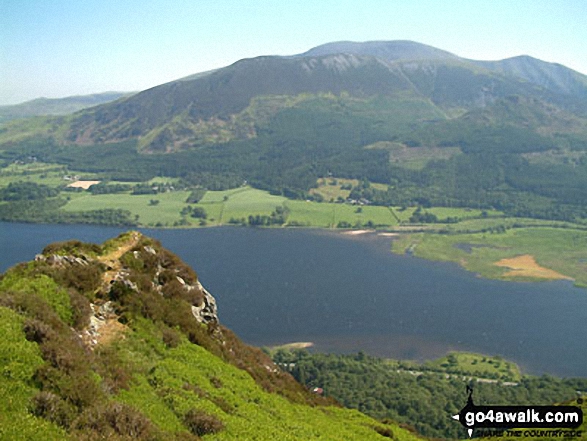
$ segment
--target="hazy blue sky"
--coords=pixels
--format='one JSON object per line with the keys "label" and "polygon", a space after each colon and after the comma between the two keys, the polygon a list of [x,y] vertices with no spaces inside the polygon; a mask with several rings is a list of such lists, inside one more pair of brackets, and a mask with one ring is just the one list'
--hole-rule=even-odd
{"label": "hazy blue sky", "polygon": [[115,90],[127,91],[144,89],[198,72],[228,65],[242,58],[272,54],[287,55],[303,52],[314,46],[332,41],[411,40],[431,45],[465,57],[477,59],[497,59],[526,54],[551,62],[557,62],[587,74],[587,0],[365,0],[361,1],[301,0],[285,1],[255,0],[0,0],[0,104],[11,104],[42,96],[55,97]]}

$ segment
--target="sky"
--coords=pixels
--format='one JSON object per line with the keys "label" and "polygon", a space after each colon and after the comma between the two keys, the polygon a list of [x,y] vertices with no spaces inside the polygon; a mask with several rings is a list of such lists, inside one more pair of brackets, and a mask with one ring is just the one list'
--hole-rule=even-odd
{"label": "sky", "polygon": [[14,104],[40,97],[54,98],[110,91],[139,91],[196,73],[229,65],[241,59],[262,55],[293,55],[331,41],[410,40],[430,45],[466,58],[485,60],[495,60],[520,55],[529,55],[545,61],[563,64],[587,75],[587,0],[296,0],[287,2],[276,0],[0,0],[0,105]]}

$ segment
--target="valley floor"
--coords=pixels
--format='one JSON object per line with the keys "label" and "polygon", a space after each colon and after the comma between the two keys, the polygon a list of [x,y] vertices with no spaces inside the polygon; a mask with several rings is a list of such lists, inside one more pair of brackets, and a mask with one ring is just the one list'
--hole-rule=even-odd
{"label": "valley floor", "polygon": [[[190,190],[182,189],[177,179],[159,177],[145,183],[109,182],[109,185],[142,186],[146,194],[137,194],[136,189],[107,194],[93,194],[87,187],[100,181],[100,175],[67,173],[63,166],[52,164],[32,163],[11,165],[0,170],[0,189],[14,182],[28,182],[60,190],[58,196],[44,200],[47,208],[35,200],[28,202],[18,217],[13,219],[14,211],[8,201],[0,202],[0,210],[8,208],[9,220],[39,222],[109,223],[126,222],[144,227],[169,228],[194,228],[226,225],[272,227],[302,227],[340,229],[354,235],[364,231],[376,231],[381,235],[393,235],[393,252],[412,254],[426,259],[452,261],[484,277],[508,280],[529,280],[536,281],[565,279],[587,287],[587,225],[558,221],[507,217],[497,210],[439,207],[424,208],[375,206],[366,201],[349,200],[350,189],[359,181],[346,179],[321,179],[310,193],[312,200],[293,200],[245,185],[225,191],[203,191],[197,202],[189,203],[192,194]],[[435,221],[426,223],[417,220],[422,213],[434,217]],[[52,210],[48,217],[45,210]]]}

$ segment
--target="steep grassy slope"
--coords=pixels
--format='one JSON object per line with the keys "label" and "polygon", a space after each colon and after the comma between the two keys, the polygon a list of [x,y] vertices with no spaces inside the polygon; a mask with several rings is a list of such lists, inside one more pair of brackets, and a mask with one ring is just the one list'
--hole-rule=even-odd
{"label": "steep grassy slope", "polygon": [[49,246],[32,262],[19,265],[0,277],[0,326],[3,336],[0,345],[0,439],[21,440],[105,440],[195,440],[200,438],[236,440],[306,440],[319,438],[324,440],[383,439],[388,436],[398,440],[416,439],[413,435],[393,424],[382,424],[357,412],[342,409],[333,402],[311,394],[275,365],[265,354],[240,342],[230,331],[219,324],[213,297],[200,285],[194,272],[156,242],[137,233],[128,233],[101,246],[72,241]]}

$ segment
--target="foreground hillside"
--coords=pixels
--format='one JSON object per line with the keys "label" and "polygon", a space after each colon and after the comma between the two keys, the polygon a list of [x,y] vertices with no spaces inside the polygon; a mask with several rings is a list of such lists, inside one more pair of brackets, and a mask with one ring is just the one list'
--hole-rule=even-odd
{"label": "foreground hillside", "polygon": [[332,401],[310,394],[289,375],[281,371],[265,354],[240,342],[230,331],[219,324],[214,298],[200,285],[194,272],[153,240],[134,232],[125,234],[100,246],[74,241],[50,245],[34,261],[16,266],[0,278],[0,325],[3,338],[0,343],[0,439],[26,440],[99,439],[190,440],[209,435],[211,439],[302,440],[312,439],[339,440],[392,438],[399,440],[416,439],[413,435],[394,424],[382,424],[355,411],[342,409]]}

